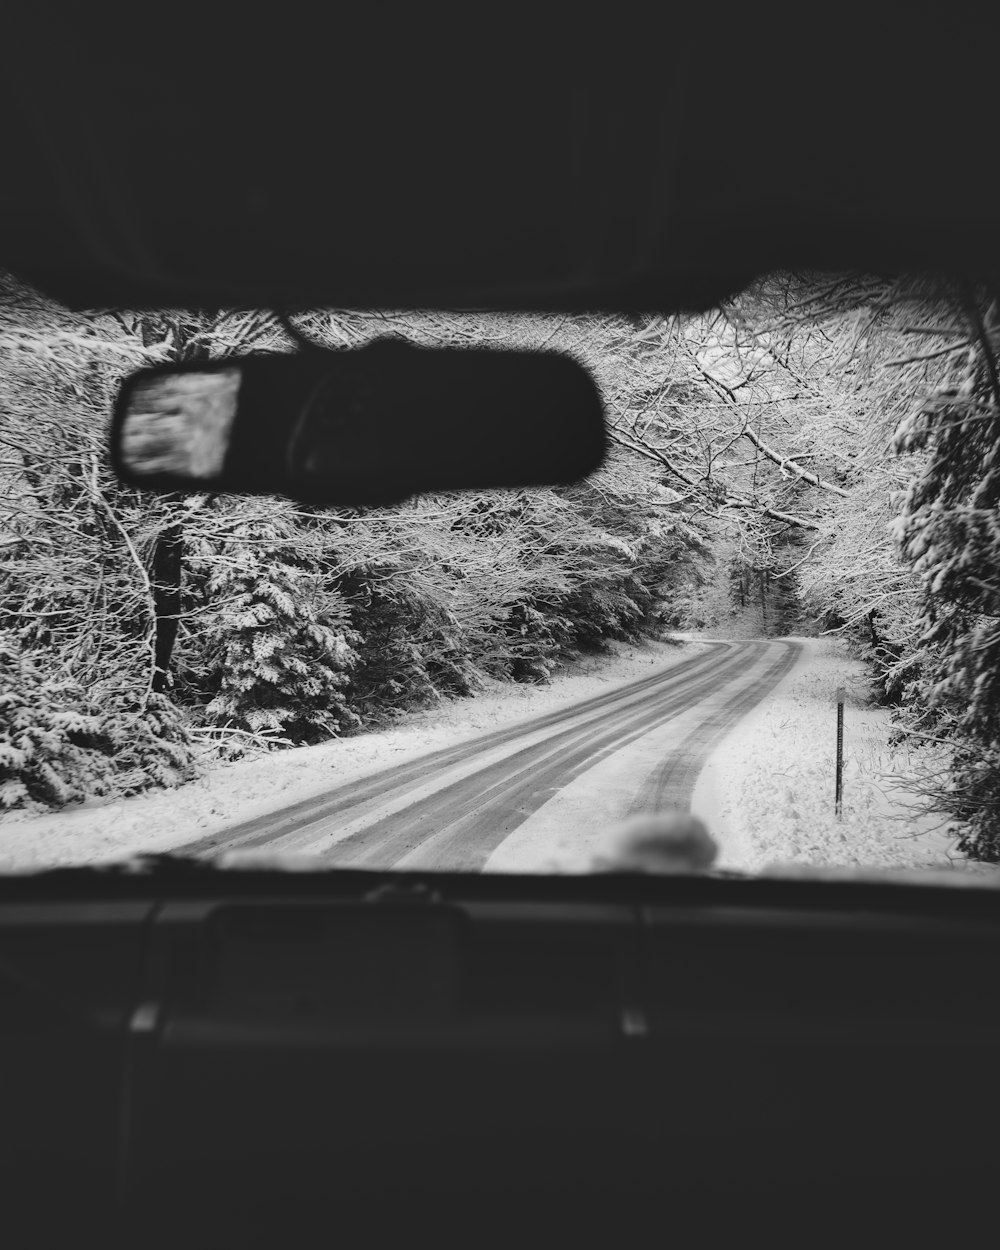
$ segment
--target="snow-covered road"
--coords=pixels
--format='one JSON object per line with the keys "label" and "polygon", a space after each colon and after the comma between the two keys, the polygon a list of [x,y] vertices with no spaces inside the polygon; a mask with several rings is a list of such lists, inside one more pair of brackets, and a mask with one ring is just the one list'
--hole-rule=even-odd
{"label": "snow-covered road", "polygon": [[608,692],[409,761],[175,848],[178,852],[209,855],[228,850],[307,853],[340,866],[513,871],[584,867],[619,822],[635,813],[688,806],[696,778],[716,741],[773,689],[794,663],[801,645],[785,640],[711,643],[697,655]]}

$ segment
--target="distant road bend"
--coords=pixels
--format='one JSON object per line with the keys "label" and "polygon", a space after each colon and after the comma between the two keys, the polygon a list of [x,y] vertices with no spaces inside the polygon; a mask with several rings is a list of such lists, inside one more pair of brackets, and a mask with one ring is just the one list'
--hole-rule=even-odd
{"label": "distant road bend", "polygon": [[226,850],[309,853],[343,867],[398,868],[476,871],[503,864],[502,844],[544,843],[551,827],[561,840],[586,837],[588,819],[606,827],[608,820],[666,807],[688,808],[695,780],[717,740],[769,693],[793,665],[801,648],[797,642],[779,641],[713,642],[695,655],[612,690],[384,770],[177,848],[179,854],[210,855]]}

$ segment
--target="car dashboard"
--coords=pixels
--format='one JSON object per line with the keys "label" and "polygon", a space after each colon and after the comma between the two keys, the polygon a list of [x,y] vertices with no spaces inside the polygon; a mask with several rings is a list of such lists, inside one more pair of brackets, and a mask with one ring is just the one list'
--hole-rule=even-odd
{"label": "car dashboard", "polygon": [[3,1070],[9,1075],[2,1134],[7,1199],[28,1221],[54,1218],[191,1239],[288,1235],[296,1220],[386,1229],[483,1214],[555,1219],[567,1236],[654,1218],[741,1222],[830,1204],[841,1214],[882,1207],[895,1222],[952,1211],[951,1192],[988,1195],[1000,1098],[991,1077],[1000,1036],[1000,1000],[991,986],[1000,943],[1000,912],[993,891],[621,875],[598,881],[334,872],[321,877],[189,870],[165,874],[58,872],[6,880],[0,902]]}

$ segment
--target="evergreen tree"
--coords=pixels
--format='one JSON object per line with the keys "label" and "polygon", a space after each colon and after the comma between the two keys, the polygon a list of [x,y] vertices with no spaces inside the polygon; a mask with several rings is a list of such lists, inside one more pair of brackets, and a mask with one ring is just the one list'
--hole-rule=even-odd
{"label": "evergreen tree", "polygon": [[155,786],[170,787],[190,779],[195,774],[190,739],[176,708],[161,695],[150,694],[144,707],[111,706],[95,707],[85,688],[64,675],[47,673],[37,659],[24,653],[10,633],[0,635],[0,808],[58,807],[96,795],[130,795]]}
{"label": "evergreen tree", "polygon": [[201,595],[206,605],[183,677],[186,688],[202,695],[204,720],[211,724],[296,743],[312,743],[356,727],[360,721],[349,705],[347,693],[350,672],[356,662],[356,635],[349,625],[347,603],[325,585],[325,572],[305,546],[296,544],[293,521],[276,508],[273,517],[256,517],[233,526],[228,537],[214,549],[204,548],[191,559],[195,575],[202,574]]}
{"label": "evergreen tree", "polygon": [[995,304],[984,311],[972,305],[968,311],[977,340],[966,355],[959,374],[942,387],[901,426],[896,440],[902,452],[924,451],[925,465],[905,494],[901,515],[894,528],[903,554],[922,580],[921,633],[915,653],[907,657],[904,696],[913,720],[952,745],[952,773],[948,790],[938,797],[967,828],[961,847],[977,858],[1000,863],[1000,577],[1000,395],[996,359],[1000,323]]}

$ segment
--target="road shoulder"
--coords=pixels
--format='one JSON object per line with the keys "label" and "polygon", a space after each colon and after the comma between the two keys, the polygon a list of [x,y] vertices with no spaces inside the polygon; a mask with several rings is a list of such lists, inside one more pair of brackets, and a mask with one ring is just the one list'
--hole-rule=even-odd
{"label": "road shoulder", "polygon": [[[895,869],[967,868],[967,861],[958,853],[943,816],[919,811],[905,783],[915,761],[889,746],[890,713],[869,703],[865,666],[848,655],[845,644],[837,638],[806,638],[799,660],[780,685],[718,744],[696,780],[691,810],[704,821],[720,846],[719,867],[756,873],[777,864]],[[836,689],[842,685],[846,690],[844,729],[844,795],[842,819],[834,812],[836,722]]]}

